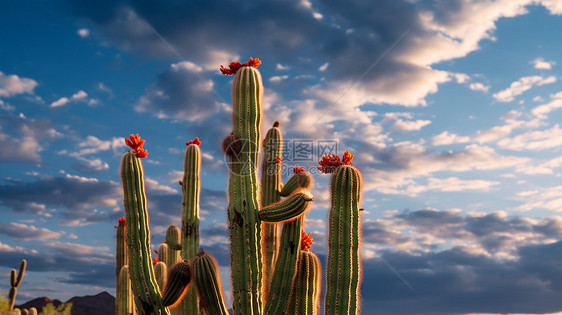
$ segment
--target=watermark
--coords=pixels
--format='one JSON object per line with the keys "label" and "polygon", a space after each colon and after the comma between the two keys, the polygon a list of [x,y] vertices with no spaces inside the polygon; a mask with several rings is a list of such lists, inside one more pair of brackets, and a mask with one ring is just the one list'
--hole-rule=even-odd
{"label": "watermark", "polygon": [[[264,159],[269,159],[267,168],[265,171],[269,174],[275,174],[280,171],[282,175],[292,175],[294,166],[300,166],[313,175],[321,173],[317,170],[318,162],[325,155],[338,154],[338,140],[330,139],[324,139],[320,140],[312,139],[295,139],[276,141],[270,141],[264,142],[263,147],[259,146],[255,143],[246,139],[234,139],[225,146],[225,163],[231,173],[243,176],[249,175],[256,170],[260,166]],[[281,161],[276,160],[274,156],[267,155],[266,153],[276,149],[282,147]],[[249,163],[248,156],[256,154],[260,149],[260,160],[256,163]]]}

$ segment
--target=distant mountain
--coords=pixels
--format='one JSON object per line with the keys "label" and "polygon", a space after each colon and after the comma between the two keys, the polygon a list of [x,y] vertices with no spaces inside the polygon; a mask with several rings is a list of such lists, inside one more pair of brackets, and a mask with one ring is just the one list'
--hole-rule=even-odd
{"label": "distant mountain", "polygon": [[[115,298],[107,292],[105,291],[93,296],[73,297],[64,303],[72,303],[71,315],[103,315],[114,314],[115,306]],[[21,309],[24,308],[28,309],[34,306],[38,311],[39,314],[45,305],[52,302],[55,307],[63,303],[58,300],[52,300],[46,297],[42,297],[34,299],[16,307]]]}
{"label": "distant mountain", "polygon": [[30,309],[31,307],[35,307],[38,311],[38,313],[40,313],[45,305],[52,303],[56,307],[63,303],[59,300],[52,300],[47,297],[40,297],[35,299],[34,299],[20,305],[16,305],[15,307],[21,309]]}

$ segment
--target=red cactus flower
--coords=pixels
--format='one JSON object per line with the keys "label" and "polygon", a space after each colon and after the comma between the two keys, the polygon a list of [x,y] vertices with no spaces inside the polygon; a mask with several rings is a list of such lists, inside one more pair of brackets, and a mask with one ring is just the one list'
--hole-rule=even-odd
{"label": "red cactus flower", "polygon": [[153,259],[153,263],[155,266],[158,262],[158,258],[154,257]]}
{"label": "red cactus flower", "polygon": [[122,217],[118,219],[118,224],[121,225],[126,225],[126,217]]}
{"label": "red cactus flower", "polygon": [[154,251],[157,255],[158,254],[158,250],[156,249],[154,249]]}
{"label": "red cactus flower", "polygon": [[296,165],[293,169],[293,173],[295,174],[306,173],[306,172],[305,168],[297,166]]}
{"label": "red cactus flower", "polygon": [[201,144],[201,142],[197,136],[195,139],[188,142],[186,142],[186,146],[188,146],[192,144],[194,144],[198,146],[202,145]]}
{"label": "red cactus flower", "polygon": [[328,174],[334,172],[336,168],[342,165],[350,165],[354,157],[346,149],[343,156],[343,162],[341,161],[339,156],[335,154],[330,155],[324,155],[320,161],[319,160],[320,167],[316,167],[323,173]]}
{"label": "red cactus flower", "polygon": [[248,62],[246,62],[243,64],[237,61],[233,61],[230,63],[228,68],[226,68],[222,65],[220,66],[220,70],[222,74],[227,75],[234,75],[240,68],[245,67],[252,67],[257,68],[261,63],[261,61],[257,58],[253,59],[255,58],[250,57]]}
{"label": "red cactus flower", "polygon": [[145,142],[145,140],[141,139],[138,134],[135,135],[131,134],[129,138],[131,139],[129,139],[125,138],[125,141],[126,145],[133,149],[135,154],[138,158],[146,158],[148,154],[147,151],[142,148]]}
{"label": "red cactus flower", "polygon": [[311,236],[311,233],[307,234],[303,231],[301,231],[301,250],[303,250],[308,251],[310,248],[313,242],[313,240]]}
{"label": "red cactus flower", "polygon": [[349,151],[347,150],[344,152],[342,164],[345,165],[350,165],[354,157],[355,156],[351,155]]}
{"label": "red cactus flower", "polygon": [[275,160],[276,164],[280,164],[281,162],[281,158],[280,157],[276,157]]}

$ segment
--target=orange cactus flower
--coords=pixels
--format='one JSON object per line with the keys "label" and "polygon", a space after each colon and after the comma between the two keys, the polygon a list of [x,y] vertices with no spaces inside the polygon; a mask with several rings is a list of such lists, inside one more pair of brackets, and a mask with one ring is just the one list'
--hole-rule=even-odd
{"label": "orange cactus flower", "polygon": [[303,231],[301,231],[301,250],[308,251],[310,248],[313,242],[313,238],[311,237],[311,233],[307,234]]}
{"label": "orange cactus flower", "polygon": [[335,171],[336,168],[342,165],[350,165],[354,157],[350,152],[346,150],[343,156],[343,161],[341,161],[339,156],[335,154],[330,155],[324,155],[320,161],[319,160],[320,167],[317,167],[322,173],[329,174]]}
{"label": "orange cactus flower", "polygon": [[185,143],[187,147],[188,146],[192,144],[196,144],[194,145],[200,146],[201,144],[201,142],[197,136],[195,139]]}
{"label": "orange cactus flower", "polygon": [[126,225],[126,217],[122,217],[118,219],[118,224],[121,225]]}
{"label": "orange cactus flower", "polygon": [[293,169],[293,173],[295,174],[306,173],[306,172],[305,168],[297,166],[296,165]]}
{"label": "orange cactus flower", "polygon": [[153,259],[153,263],[155,266],[158,262],[158,258],[154,257]]}
{"label": "orange cactus flower", "polygon": [[220,66],[220,70],[222,74],[227,75],[234,75],[240,68],[245,67],[252,67],[257,68],[260,64],[261,66],[261,62],[258,58],[254,58],[250,57],[248,62],[246,62],[243,64],[237,61],[233,61],[230,63],[228,68],[227,68],[222,65]]}
{"label": "orange cactus flower", "polygon": [[138,134],[135,135],[131,134],[129,138],[131,139],[129,139],[125,138],[125,142],[127,146],[134,150],[135,155],[139,158],[146,158],[148,154],[147,151],[142,148],[145,142],[145,140],[141,139]]}

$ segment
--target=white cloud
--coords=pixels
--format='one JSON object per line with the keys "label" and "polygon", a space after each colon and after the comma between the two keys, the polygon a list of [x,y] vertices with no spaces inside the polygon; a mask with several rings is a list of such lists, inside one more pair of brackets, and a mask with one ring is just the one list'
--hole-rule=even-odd
{"label": "white cloud", "polygon": [[37,82],[35,80],[27,78],[22,78],[16,75],[6,75],[0,71],[0,97],[9,97],[14,96],[20,94],[33,94],[34,89],[37,85]]}
{"label": "white cloud", "polygon": [[288,79],[290,77],[287,75],[284,75],[280,76],[273,76],[269,78],[269,81],[272,82],[280,82],[280,81]]}
{"label": "white cloud", "polygon": [[432,138],[432,144],[435,146],[447,145],[451,144],[460,143],[465,143],[470,141],[470,137],[466,136],[459,136],[455,134],[449,134],[448,131],[445,131],[440,134]]}
{"label": "white cloud", "polygon": [[80,90],[75,93],[69,98],[67,97],[63,97],[55,101],[50,104],[50,107],[58,107],[63,106],[69,103],[69,102],[86,100],[86,99],[88,95],[85,91],[81,90]]}
{"label": "white cloud", "polygon": [[548,103],[540,105],[536,107],[531,110],[532,114],[536,116],[538,118],[543,120],[548,118],[547,114],[549,114],[552,110],[560,108],[562,108],[562,99],[560,98],[555,98]]}
{"label": "white cloud", "polygon": [[15,107],[7,103],[6,103],[2,100],[0,100],[0,109],[7,111],[14,111],[15,109]]}
{"label": "white cloud", "polygon": [[8,235],[22,241],[37,240],[56,239],[60,238],[61,234],[60,232],[55,232],[45,228],[38,228],[32,225],[27,225],[13,222],[8,224],[0,223],[0,233]]}
{"label": "white cloud", "polygon": [[285,66],[281,64],[277,63],[279,64],[276,64],[276,70],[288,70],[289,68],[289,66]]}
{"label": "white cloud", "polygon": [[554,76],[545,77],[539,76],[526,76],[528,77],[523,77],[516,81],[511,83],[510,87],[498,92],[493,94],[493,96],[497,101],[502,102],[510,102],[514,100],[516,96],[520,95],[534,86],[541,86],[546,84],[550,84],[556,82],[556,77]]}
{"label": "white cloud", "polygon": [[487,93],[490,87],[489,85],[484,85],[483,83],[479,82],[473,82],[475,83],[470,83],[469,87],[471,90],[482,91],[486,93]]}
{"label": "white cloud", "polygon": [[327,62],[325,63],[317,69],[322,72],[325,71],[326,71],[327,67],[328,69],[329,63]]}
{"label": "white cloud", "polygon": [[185,70],[195,72],[197,73],[202,72],[203,68],[199,66],[192,62],[188,61],[184,61],[174,64],[172,64],[171,67],[172,70],[175,71]]}
{"label": "white cloud", "polygon": [[557,64],[556,63],[555,61],[545,61],[544,58],[540,57],[537,57],[536,59],[532,61],[532,65],[533,64],[535,69],[540,69],[551,70],[553,65]]}
{"label": "white cloud", "polygon": [[394,123],[391,127],[391,130],[398,132],[405,133],[414,131],[418,131],[425,126],[431,124],[431,120],[423,120],[407,121],[399,119],[396,119]]}
{"label": "white cloud", "polygon": [[80,37],[85,38],[89,36],[90,35],[90,31],[88,29],[84,28],[80,29],[77,32]]}
{"label": "white cloud", "polygon": [[532,131],[521,134],[511,138],[505,138],[496,143],[501,147],[507,149],[519,151],[524,150],[541,150],[558,147],[562,145],[562,130],[557,123],[555,126],[550,129],[538,131]]}
{"label": "white cloud", "polygon": [[414,197],[421,193],[429,191],[454,192],[472,190],[476,190],[485,191],[490,189],[494,186],[499,184],[501,182],[484,180],[463,180],[456,177],[451,177],[442,179],[430,177],[425,185],[413,183],[404,187],[398,188],[388,188],[377,191],[387,194],[400,194]]}
{"label": "white cloud", "polygon": [[555,186],[551,187],[542,187],[539,189],[535,189],[527,191],[523,191],[518,194],[520,198],[524,203],[517,208],[518,210],[525,211],[529,211],[535,209],[545,209],[553,211],[562,212],[562,186]]}

